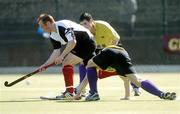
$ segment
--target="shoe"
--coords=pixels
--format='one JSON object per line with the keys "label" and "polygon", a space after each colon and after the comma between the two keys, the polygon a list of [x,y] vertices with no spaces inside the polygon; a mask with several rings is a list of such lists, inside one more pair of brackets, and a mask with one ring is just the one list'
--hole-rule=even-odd
{"label": "shoe", "polygon": [[96,101],[100,100],[99,94],[97,93],[92,93],[94,94],[90,93],[89,94],[86,98],[85,101]]}
{"label": "shoe", "polygon": [[170,97],[169,100],[175,100],[176,98],[176,93],[174,92],[172,92]]}
{"label": "shoe", "polygon": [[71,93],[67,91],[66,91],[61,94],[63,95],[57,96],[56,95],[56,99],[59,100],[73,100],[75,95],[74,93]]}
{"label": "shoe", "polygon": [[134,93],[134,96],[140,96],[141,92],[140,92],[139,88],[135,88],[133,89]]}
{"label": "shoe", "polygon": [[162,93],[160,97],[161,99],[170,100],[175,100],[176,98],[176,93],[175,92],[169,93],[171,92],[165,92],[167,93]]}

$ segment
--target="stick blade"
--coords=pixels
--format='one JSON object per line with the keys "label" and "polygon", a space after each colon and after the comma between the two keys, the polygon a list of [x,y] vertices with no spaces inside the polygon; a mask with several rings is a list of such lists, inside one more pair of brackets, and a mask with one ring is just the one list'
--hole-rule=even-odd
{"label": "stick blade", "polygon": [[5,81],[4,85],[7,87],[10,87],[9,83],[7,82],[9,81]]}
{"label": "stick blade", "polygon": [[40,99],[45,100],[60,100],[62,99],[57,99],[56,97],[44,96],[40,96]]}

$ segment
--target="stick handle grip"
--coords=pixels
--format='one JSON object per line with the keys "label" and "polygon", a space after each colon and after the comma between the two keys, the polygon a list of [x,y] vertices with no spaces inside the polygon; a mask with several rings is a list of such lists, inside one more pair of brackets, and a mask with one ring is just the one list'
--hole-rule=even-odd
{"label": "stick handle grip", "polygon": [[[27,77],[26,78],[31,76],[37,73],[39,73],[39,69],[35,70],[35,71],[30,73],[23,77]],[[56,64],[55,63],[51,63],[51,64],[44,66],[43,68],[47,69],[47,68],[52,66]]]}

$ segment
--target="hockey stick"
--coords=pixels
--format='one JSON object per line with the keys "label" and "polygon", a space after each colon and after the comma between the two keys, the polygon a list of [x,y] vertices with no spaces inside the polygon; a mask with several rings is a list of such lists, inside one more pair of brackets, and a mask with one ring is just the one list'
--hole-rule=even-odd
{"label": "hockey stick", "polygon": [[[35,74],[40,72],[38,68],[36,71],[35,69],[35,71],[28,74],[10,83],[7,81],[6,80],[4,84],[6,87],[10,87],[23,80],[24,80],[29,77]],[[47,68],[52,66],[56,64],[54,63],[52,63],[43,67],[44,69],[48,69]]]}

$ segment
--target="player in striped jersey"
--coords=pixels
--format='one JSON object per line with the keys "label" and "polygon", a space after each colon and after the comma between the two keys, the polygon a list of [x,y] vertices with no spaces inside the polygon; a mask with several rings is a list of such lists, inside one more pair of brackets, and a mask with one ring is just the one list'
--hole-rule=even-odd
{"label": "player in striped jersey", "polygon": [[[50,39],[54,49],[51,55],[47,61],[40,67],[40,70],[45,70],[41,68],[46,65],[54,62],[58,64],[62,63],[63,68],[62,70],[64,77],[65,82],[66,90],[62,95],[55,97],[58,99],[69,99],[73,98],[74,94],[73,79],[74,69],[73,71],[73,66],[78,63],[83,62],[86,64],[89,59],[94,55],[94,52],[96,48],[96,45],[93,36],[89,30],[79,24],[76,23],[69,20],[65,20],[55,21],[53,17],[51,15],[47,14],[41,14],[38,18],[38,23],[41,28],[46,32],[50,33]],[[90,68],[86,70],[93,75],[97,75],[96,72],[96,68]],[[64,50],[60,52],[61,47],[62,45],[66,45]]]}

